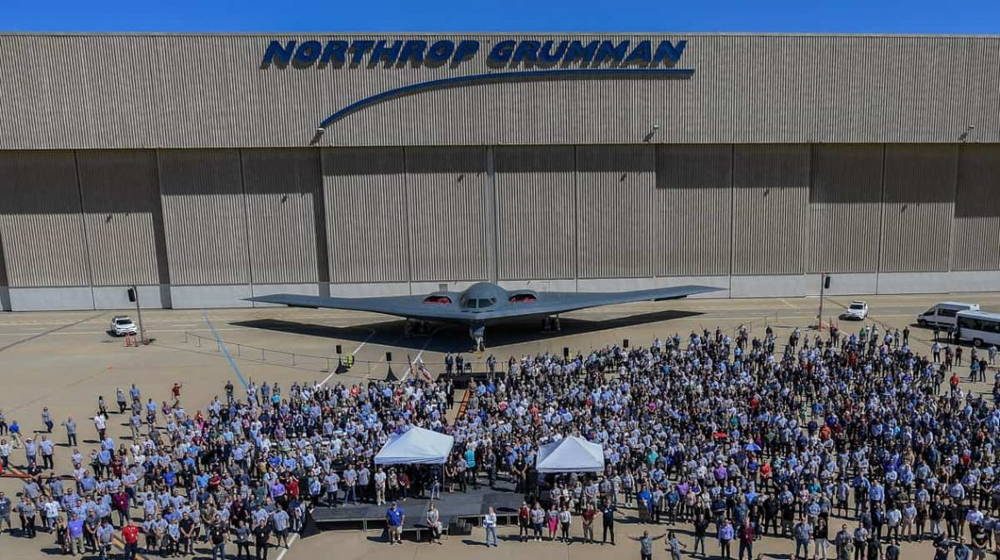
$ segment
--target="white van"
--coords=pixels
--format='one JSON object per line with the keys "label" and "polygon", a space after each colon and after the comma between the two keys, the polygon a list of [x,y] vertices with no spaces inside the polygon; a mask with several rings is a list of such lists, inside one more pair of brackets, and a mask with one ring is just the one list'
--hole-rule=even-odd
{"label": "white van", "polygon": [[975,347],[1000,345],[1000,314],[977,311],[964,311],[957,314],[957,327],[956,338],[961,341],[972,343]]}
{"label": "white van", "polygon": [[980,308],[979,304],[956,302],[941,302],[936,304],[926,311],[918,315],[916,320],[918,325],[925,327],[955,328],[956,324],[956,314],[962,311],[978,311]]}

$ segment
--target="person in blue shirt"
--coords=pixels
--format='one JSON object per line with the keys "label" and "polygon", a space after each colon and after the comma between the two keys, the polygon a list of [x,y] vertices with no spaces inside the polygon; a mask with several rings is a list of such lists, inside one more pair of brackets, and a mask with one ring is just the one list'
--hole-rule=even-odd
{"label": "person in blue shirt", "polygon": [[474,488],[478,488],[477,476],[476,475],[477,466],[475,450],[469,447],[465,452],[464,455],[467,467],[466,474],[468,481]]}
{"label": "person in blue shirt", "polygon": [[405,514],[403,510],[396,502],[392,502],[385,515],[388,529],[388,535],[390,544],[402,543],[401,538],[403,524],[405,520]]}
{"label": "person in blue shirt", "polygon": [[21,446],[23,442],[22,441],[20,426],[16,420],[12,420],[12,421],[8,427],[12,442],[15,448]]}

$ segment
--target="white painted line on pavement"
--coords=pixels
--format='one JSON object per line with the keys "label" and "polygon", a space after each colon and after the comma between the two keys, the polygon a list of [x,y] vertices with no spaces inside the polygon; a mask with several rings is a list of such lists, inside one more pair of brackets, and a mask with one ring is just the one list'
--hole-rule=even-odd
{"label": "white painted line on pavement", "polygon": [[403,375],[402,379],[406,380],[411,372],[412,364],[419,361],[423,353],[434,337],[438,332],[444,328],[444,326],[439,326],[429,335],[427,340],[418,353],[416,357],[413,361],[409,363]]}
{"label": "white painted line on pavement", "polygon": [[368,336],[351,352],[352,356],[357,354],[367,343],[374,335],[376,331],[373,329],[367,329],[369,332]]}
{"label": "white painted line on pavement", "polygon": [[294,533],[288,541],[288,548],[283,549],[276,558],[276,560],[282,560],[286,554],[290,549],[292,545],[298,537],[298,533]]}

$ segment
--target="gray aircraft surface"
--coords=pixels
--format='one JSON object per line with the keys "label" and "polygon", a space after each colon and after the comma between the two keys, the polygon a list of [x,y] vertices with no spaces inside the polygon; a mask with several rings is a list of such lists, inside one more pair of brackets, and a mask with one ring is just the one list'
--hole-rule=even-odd
{"label": "gray aircraft surface", "polygon": [[493,283],[480,282],[461,292],[440,291],[424,295],[347,298],[304,295],[282,293],[248,298],[248,301],[286,305],[291,307],[340,309],[366,311],[396,316],[419,321],[459,324],[467,326],[478,350],[482,348],[486,327],[509,320],[538,317],[546,318],[570,311],[601,306],[633,302],[670,300],[720,290],[712,287],[692,285],[612,293],[535,291],[526,289],[506,290]]}

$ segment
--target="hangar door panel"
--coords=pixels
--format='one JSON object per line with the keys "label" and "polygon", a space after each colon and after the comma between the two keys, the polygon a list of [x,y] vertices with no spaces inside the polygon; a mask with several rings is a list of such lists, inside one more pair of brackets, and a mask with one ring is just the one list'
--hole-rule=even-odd
{"label": "hangar door panel", "polygon": [[90,283],[75,159],[72,151],[21,151],[17,152],[0,152],[0,237],[3,241],[9,286],[16,287],[86,286]]}
{"label": "hangar door panel", "polygon": [[778,275],[803,273],[805,266],[805,245],[807,234],[809,183],[809,145],[788,144],[784,145],[737,145],[734,152],[734,235],[733,275]]}
{"label": "hangar door panel", "polygon": [[411,241],[410,252],[413,281],[456,280],[485,280],[487,276],[485,225],[485,195],[487,179],[486,150],[482,148],[444,147],[405,148]]}
{"label": "hangar door panel", "polygon": [[579,277],[587,278],[651,277],[652,203],[656,180],[654,147],[650,146],[602,146],[577,146],[577,182],[579,194]]}
{"label": "hangar door panel", "polygon": [[575,273],[575,203],[574,148],[570,146],[499,147],[495,149],[495,177],[499,210],[499,264],[500,278],[506,280],[531,279],[556,279],[573,278]]}
{"label": "hangar door panel", "polygon": [[732,145],[665,145],[656,147],[656,189],[653,195],[654,203],[653,228],[654,232],[653,257],[654,274],[658,276],[712,276],[729,274],[732,232]]}
{"label": "hangar door panel", "polygon": [[322,150],[323,179],[331,282],[396,282],[409,280],[408,227],[406,181],[403,148],[334,148]]}
{"label": "hangar door panel", "polygon": [[238,150],[232,149],[212,150],[163,150],[158,153],[160,169],[161,191],[171,285],[220,285],[249,284],[250,276],[247,239],[246,211],[241,176],[241,164]]}

